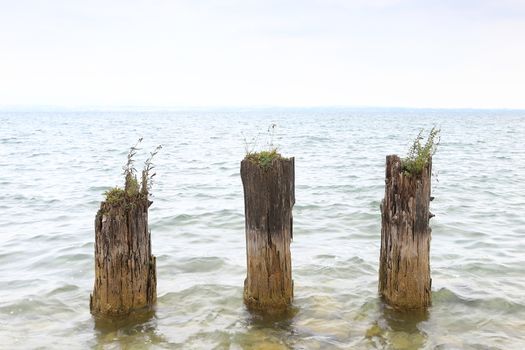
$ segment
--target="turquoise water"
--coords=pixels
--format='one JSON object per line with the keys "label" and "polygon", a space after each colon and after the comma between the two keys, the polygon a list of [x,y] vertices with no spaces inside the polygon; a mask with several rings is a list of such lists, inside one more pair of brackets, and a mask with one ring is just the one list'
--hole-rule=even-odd
{"label": "turquoise water", "polygon": [[[290,110],[246,110],[171,112],[0,112],[0,349],[50,348],[139,349],[143,348],[226,349],[520,349],[525,347],[525,185],[525,111],[369,110],[324,109]],[[145,137],[138,161],[158,144],[165,146],[156,159],[157,173],[150,212],[153,252],[157,257],[158,303],[154,317],[117,324],[96,324],[89,312],[89,297],[94,281],[93,251],[95,215],[105,190],[122,182],[121,173],[128,149],[140,136]],[[291,247],[295,291],[294,312],[286,319],[266,320],[248,314],[242,303],[242,286],[246,271],[242,185],[238,171],[244,152],[243,133],[248,139],[260,133],[259,146],[264,146],[266,129],[270,123],[278,124],[274,141],[284,155],[296,157],[296,204],[294,208],[294,240]],[[404,154],[420,128],[429,128],[437,124],[442,130],[441,145],[433,161],[435,173],[433,185],[431,258],[433,304],[426,314],[398,314],[383,305],[377,295],[380,225],[379,204],[383,196],[385,155],[393,153]]]}

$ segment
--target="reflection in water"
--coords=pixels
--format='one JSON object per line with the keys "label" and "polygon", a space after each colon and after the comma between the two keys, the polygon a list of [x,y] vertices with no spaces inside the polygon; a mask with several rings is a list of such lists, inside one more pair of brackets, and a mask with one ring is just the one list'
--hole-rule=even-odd
{"label": "reflection in water", "polygon": [[143,345],[165,343],[167,342],[163,335],[157,333],[157,320],[154,309],[146,311],[134,312],[127,316],[123,317],[102,317],[100,316],[94,317],[94,328],[96,337],[97,347],[103,347],[106,345],[112,344],[118,347],[125,347],[132,344],[145,344]]}
{"label": "reflection in water", "polygon": [[268,327],[273,327],[286,328],[290,327],[293,322],[293,318],[296,316],[299,311],[299,308],[293,306],[281,312],[277,313],[273,312],[271,313],[267,313],[259,311],[247,311],[247,319],[248,325],[261,328]]}
{"label": "reflection in water", "polygon": [[237,337],[234,342],[238,343],[245,349],[250,349],[254,348],[261,349],[288,349],[293,348],[292,336],[298,333],[295,328],[294,319],[299,312],[299,308],[293,306],[279,313],[267,313],[255,311],[245,311],[245,325],[246,333]]}
{"label": "reflection in water", "polygon": [[122,329],[128,328],[148,323],[155,318],[155,310],[148,310],[146,311],[137,311],[125,316],[118,317],[114,317],[94,316],[94,326],[95,330],[104,333],[115,331]]}
{"label": "reflection in water", "polygon": [[424,308],[423,309],[403,310],[398,310],[391,307],[385,303],[381,302],[381,312],[384,319],[387,323],[389,327],[392,331],[397,331],[411,333],[421,333],[418,327],[419,322],[427,321],[429,317],[428,309]]}
{"label": "reflection in water", "polygon": [[429,313],[428,309],[399,310],[391,307],[383,301],[379,301],[379,306],[380,312],[378,318],[366,332],[366,338],[377,347],[386,347],[396,349],[419,349],[424,347],[426,342],[427,336],[425,332],[420,329],[419,325],[429,319]]}

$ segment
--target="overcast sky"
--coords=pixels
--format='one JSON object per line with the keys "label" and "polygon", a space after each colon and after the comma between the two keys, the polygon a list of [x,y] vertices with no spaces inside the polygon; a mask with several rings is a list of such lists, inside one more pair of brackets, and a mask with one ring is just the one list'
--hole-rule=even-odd
{"label": "overcast sky", "polygon": [[89,0],[0,0],[0,107],[13,105],[203,107],[226,106],[378,106],[466,108],[525,108],[525,0],[305,0],[297,1],[275,0],[186,0]]}

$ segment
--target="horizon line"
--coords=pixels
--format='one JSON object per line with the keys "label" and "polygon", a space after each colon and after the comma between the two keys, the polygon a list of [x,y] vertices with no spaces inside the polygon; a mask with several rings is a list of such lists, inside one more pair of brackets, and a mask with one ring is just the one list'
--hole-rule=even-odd
{"label": "horizon line", "polygon": [[284,110],[317,109],[359,109],[363,110],[367,109],[392,110],[453,110],[476,111],[525,111],[525,108],[499,107],[422,107],[400,106],[384,106],[362,105],[295,105],[225,105],[193,106],[166,106],[144,105],[46,105],[0,105],[0,112],[34,112],[39,111],[44,112],[63,111],[67,112],[80,111],[144,111],[202,111],[225,110],[263,110],[280,109]]}

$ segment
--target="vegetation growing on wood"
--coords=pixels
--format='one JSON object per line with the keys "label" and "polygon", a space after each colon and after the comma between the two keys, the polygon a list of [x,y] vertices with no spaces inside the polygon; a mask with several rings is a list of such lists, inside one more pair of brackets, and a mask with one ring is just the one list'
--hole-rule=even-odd
{"label": "vegetation growing on wood", "polygon": [[127,157],[127,161],[123,168],[123,173],[125,180],[124,189],[117,186],[107,190],[104,194],[106,202],[112,205],[128,202],[132,202],[139,197],[143,198],[147,198],[153,181],[153,177],[157,174],[152,171],[155,167],[153,164],[153,157],[159,152],[162,147],[161,145],[157,146],[153,152],[150,152],[150,156],[146,159],[142,173],[141,183],[140,184],[137,178],[137,171],[134,166],[135,161],[134,157],[139,149],[138,146],[142,141],[141,137],[136,144],[130,148]]}
{"label": "vegetation growing on wood", "polygon": [[153,152],[150,152],[150,156],[145,160],[144,167],[142,179],[143,183],[142,184],[142,191],[145,192],[149,193],[152,187],[153,182],[153,178],[156,176],[156,172],[152,172],[155,168],[155,167],[152,161],[153,161],[154,156],[162,149],[162,145],[158,145]]}
{"label": "vegetation growing on wood", "polygon": [[259,136],[258,135],[249,142],[244,137],[245,149],[245,159],[250,161],[266,169],[271,166],[274,159],[281,159],[282,157],[278,151],[278,147],[274,146],[275,129],[277,125],[273,123],[269,125],[267,132],[268,141],[265,149],[256,152],[255,150]]}
{"label": "vegetation growing on wood", "polygon": [[272,163],[273,160],[282,158],[280,154],[281,153],[278,153],[276,148],[267,151],[265,150],[259,152],[255,152],[246,154],[245,159],[257,164],[264,168],[268,168]]}
{"label": "vegetation growing on wood", "polygon": [[113,205],[119,203],[125,199],[125,191],[117,186],[108,190],[104,193],[106,202]]}
{"label": "vegetation growing on wood", "polygon": [[431,158],[435,153],[440,141],[440,129],[433,127],[430,132],[424,145],[420,142],[424,139],[423,134],[423,128],[419,133],[410,148],[407,157],[402,160],[402,171],[409,175],[419,175],[427,165]]}

